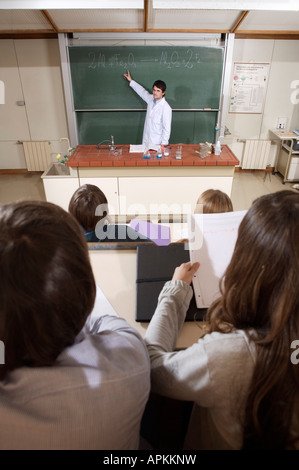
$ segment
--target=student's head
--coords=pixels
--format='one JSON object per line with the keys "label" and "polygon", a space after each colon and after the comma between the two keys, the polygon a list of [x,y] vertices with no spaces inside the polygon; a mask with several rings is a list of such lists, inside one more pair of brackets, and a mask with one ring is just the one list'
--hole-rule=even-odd
{"label": "student's head", "polygon": [[[166,84],[164,81],[160,80],[156,80],[153,85],[153,94],[155,99],[159,99],[163,97],[165,95],[166,89]],[[158,96],[155,96],[156,95]]]}
{"label": "student's head", "polygon": [[28,202],[0,205],[0,337],[5,346],[5,365],[0,365],[0,379],[4,378],[5,372],[23,366],[36,367],[53,365],[57,357],[65,348],[73,343],[76,336],[80,331],[93,307],[95,296],[95,282],[89,259],[86,241],[77,221],[60,207],[46,202]]}
{"label": "student's head", "polygon": [[105,195],[96,185],[86,184],[78,188],[73,195],[70,201],[68,210],[77,220],[86,232],[94,231],[97,223],[108,215],[108,202]]}
{"label": "student's head", "polygon": [[233,212],[233,205],[231,200],[229,196],[225,193],[219,190],[210,189],[203,192],[198,199],[196,204],[195,213],[214,213]]}

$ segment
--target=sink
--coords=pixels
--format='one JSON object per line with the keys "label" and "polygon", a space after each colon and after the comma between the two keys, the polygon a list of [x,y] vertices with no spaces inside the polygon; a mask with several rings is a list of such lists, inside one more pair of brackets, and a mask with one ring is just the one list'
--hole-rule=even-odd
{"label": "sink", "polygon": [[67,166],[61,163],[52,163],[47,170],[43,173],[42,177],[61,176],[70,176],[70,168]]}
{"label": "sink", "polygon": [[56,162],[52,162],[48,168],[41,176],[45,190],[46,200],[60,206],[67,211],[69,202],[72,196],[75,191],[79,186],[79,180],[77,168],[68,167],[64,164]]}

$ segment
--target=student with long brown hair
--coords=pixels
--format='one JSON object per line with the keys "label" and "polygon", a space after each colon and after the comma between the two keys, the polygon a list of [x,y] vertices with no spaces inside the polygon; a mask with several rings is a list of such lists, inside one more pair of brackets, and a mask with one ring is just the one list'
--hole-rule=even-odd
{"label": "student with long brown hair", "polygon": [[89,258],[86,241],[77,221],[61,208],[50,203],[29,201],[0,206],[0,337],[5,347],[5,363],[0,365],[0,449],[17,450],[59,450],[138,449],[140,421],[148,398],[150,385],[150,366],[146,348],[140,335],[122,318],[110,315],[104,315],[94,307],[96,286]]}
{"label": "student with long brown hair", "polygon": [[151,359],[152,390],[164,396],[194,402],[194,407],[184,447],[191,449],[299,449],[299,365],[291,357],[294,345],[299,338],[299,195],[289,189],[257,198],[247,212],[239,227],[238,237],[232,258],[221,283],[221,297],[208,309],[207,318],[208,333],[187,349],[178,351],[174,349],[192,295],[191,280],[199,265],[187,263],[176,268],[172,281],[167,282],[160,295],[156,311],[151,321],[145,337]]}

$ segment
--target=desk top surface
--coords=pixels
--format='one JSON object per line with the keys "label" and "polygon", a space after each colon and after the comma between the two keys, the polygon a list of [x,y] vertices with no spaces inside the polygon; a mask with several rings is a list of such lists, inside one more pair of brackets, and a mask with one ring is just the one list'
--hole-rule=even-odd
{"label": "desk top surface", "polygon": [[278,130],[270,130],[278,139],[282,140],[299,139],[299,135],[295,134],[293,131],[282,130],[276,129]]}
{"label": "desk top surface", "polygon": [[[136,289],[137,267],[137,253],[136,248],[133,243],[122,243],[123,247],[115,247],[115,249],[108,249],[102,243],[96,244],[89,243],[89,255],[96,282],[112,307],[119,316],[126,319],[131,326],[133,327],[144,337],[149,323],[136,322],[135,318],[136,308]],[[205,322],[199,321],[190,321],[185,322],[179,335],[176,347],[179,349],[188,347],[193,344],[205,333],[206,327]],[[110,243],[110,248],[118,244]]]}
{"label": "desk top surface", "polygon": [[151,152],[151,159],[144,159],[142,153],[129,153],[130,145],[120,145],[116,146],[116,152],[112,152],[107,148],[98,149],[96,145],[78,145],[67,162],[69,167],[160,167],[211,166],[235,166],[239,164],[239,161],[227,145],[223,145],[220,155],[211,154],[202,159],[197,152],[199,149],[199,145],[182,145],[182,158],[177,160],[175,155],[178,145],[168,145],[169,152],[168,156],[163,155],[162,158],[156,158],[156,152]]}

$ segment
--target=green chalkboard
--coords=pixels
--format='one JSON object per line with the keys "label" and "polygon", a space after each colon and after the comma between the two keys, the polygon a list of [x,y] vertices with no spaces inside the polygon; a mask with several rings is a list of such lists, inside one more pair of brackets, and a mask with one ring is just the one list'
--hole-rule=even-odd
{"label": "green chalkboard", "polygon": [[[70,46],[69,55],[74,104],[77,117],[79,144],[93,144],[109,138],[111,134],[121,143],[141,143],[145,114],[146,104],[130,87],[128,81],[123,78],[123,74],[129,69],[133,78],[151,92],[154,81],[158,79],[165,81],[167,86],[165,98],[173,109],[173,118],[170,142],[195,143],[214,140],[217,112],[219,108],[223,65],[223,47],[139,46]],[[206,107],[214,111],[203,111]]]}
{"label": "green chalkboard", "polygon": [[[132,112],[126,111],[122,112],[110,111],[104,112],[81,112],[77,113],[78,136],[80,145],[95,145],[107,139],[113,134],[115,144],[141,144],[142,140],[145,112]],[[172,118],[172,125],[170,139],[170,143],[174,144],[176,143],[195,144],[207,141],[214,142],[215,136],[215,128],[217,121],[217,112],[197,112],[191,111],[187,112],[183,111],[178,111],[173,113]]]}

